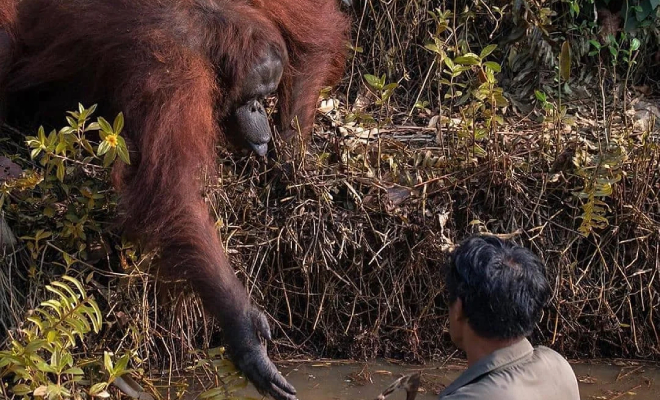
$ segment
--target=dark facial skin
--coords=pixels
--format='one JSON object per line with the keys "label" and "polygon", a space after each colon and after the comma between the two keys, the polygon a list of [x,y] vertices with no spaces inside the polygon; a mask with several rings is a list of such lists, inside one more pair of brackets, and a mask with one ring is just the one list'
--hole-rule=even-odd
{"label": "dark facial skin", "polygon": [[229,127],[239,139],[242,139],[243,144],[250,148],[259,156],[264,156],[268,149],[268,144],[272,137],[267,115],[262,103],[263,99],[269,94],[274,92],[278,87],[283,71],[282,60],[273,52],[269,52],[252,70],[245,80],[240,97],[239,104],[233,112],[228,122]]}

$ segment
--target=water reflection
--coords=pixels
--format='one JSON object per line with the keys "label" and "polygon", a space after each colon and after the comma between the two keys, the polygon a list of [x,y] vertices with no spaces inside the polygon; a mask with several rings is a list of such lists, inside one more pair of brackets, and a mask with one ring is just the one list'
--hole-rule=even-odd
{"label": "water reflection", "polygon": [[[467,366],[461,362],[453,362],[448,364],[432,363],[423,366],[409,365],[399,365],[382,361],[363,363],[336,361],[320,361],[318,362],[292,362],[280,364],[280,370],[297,389],[300,400],[373,400],[388,386],[395,380],[403,375],[418,371],[422,373],[420,389],[415,400],[429,400],[436,399],[439,392],[459,375]],[[621,361],[608,362],[571,363],[579,381],[582,400],[655,400],[660,399],[660,389],[657,385],[660,380],[660,367],[652,365]],[[262,398],[250,385],[239,394],[251,396],[258,399]],[[401,390],[388,396],[387,400],[405,400],[406,392]],[[195,399],[195,382],[190,382],[189,393],[185,399]]]}

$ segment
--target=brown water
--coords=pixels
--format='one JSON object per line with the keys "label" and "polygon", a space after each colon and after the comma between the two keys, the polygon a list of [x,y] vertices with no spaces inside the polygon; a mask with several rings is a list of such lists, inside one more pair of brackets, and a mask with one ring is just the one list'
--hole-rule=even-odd
{"label": "brown water", "polygon": [[[350,363],[338,361],[321,361],[280,364],[280,370],[297,389],[299,400],[373,400],[388,386],[400,376],[417,371],[422,371],[421,386],[416,400],[426,400],[437,399],[437,394],[466,368],[465,364],[460,362],[449,364],[428,364],[423,366],[401,365],[380,361],[365,363]],[[598,400],[660,400],[660,367],[656,366],[624,361],[571,363],[579,381],[581,399]],[[387,400],[405,400],[405,391],[401,390],[388,395]],[[241,394],[261,398],[250,384]],[[194,395],[185,399],[195,399]]]}

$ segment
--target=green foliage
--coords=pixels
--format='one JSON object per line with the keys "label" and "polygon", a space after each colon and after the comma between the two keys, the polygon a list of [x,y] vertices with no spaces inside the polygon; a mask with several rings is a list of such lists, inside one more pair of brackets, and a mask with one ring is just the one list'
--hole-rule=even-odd
{"label": "green foliage", "polygon": [[381,106],[385,104],[389,100],[392,95],[394,91],[399,85],[395,82],[386,84],[386,75],[384,74],[379,78],[373,75],[367,74],[364,77],[367,82],[373,89],[377,91],[376,105]]}
{"label": "green foliage", "polygon": [[42,302],[28,317],[25,325],[9,343],[9,349],[0,351],[0,376],[6,382],[11,382],[9,389],[14,398],[42,398],[51,400],[56,399],[79,398],[82,393],[101,398],[109,397],[106,388],[113,379],[131,371],[126,368],[130,354],[124,355],[115,365],[107,351],[104,356],[104,365],[109,377],[99,382],[96,376],[100,360],[84,359],[74,351],[77,345],[87,339],[90,334],[100,332],[103,321],[102,314],[95,300],[87,295],[81,283],[77,279],[64,275],[61,281],[55,281],[45,287],[53,296]]}
{"label": "green foliage", "polygon": [[[634,56],[641,46],[641,41],[637,38],[633,38],[628,41],[628,36],[625,32],[621,34],[619,41],[612,34],[608,35],[605,45],[600,45],[602,44],[595,40],[590,40],[589,42],[594,49],[590,51],[589,55],[593,56],[599,54],[602,49],[607,49],[611,56],[609,61],[614,68],[622,62],[630,68],[635,64]],[[625,43],[629,45],[629,48],[624,47]]]}
{"label": "green foliage", "polygon": [[[26,138],[28,146],[32,149],[30,155],[33,160],[42,153],[40,164],[47,167],[48,174],[53,168],[57,168],[57,178],[63,183],[65,174],[67,163],[82,158],[82,163],[88,163],[103,155],[103,166],[107,167],[119,156],[124,163],[130,164],[128,152],[125,141],[120,135],[124,125],[124,121],[122,112],[117,116],[112,127],[104,118],[99,117],[96,122],[89,123],[89,118],[96,109],[96,104],[86,110],[80,103],[78,112],[69,111],[70,116],[66,117],[69,126],[64,127],[58,131],[54,130],[46,137],[43,125],[39,128],[37,136],[30,136]],[[102,142],[95,149],[85,135],[93,131],[99,131]]]}
{"label": "green foliage", "polygon": [[[623,8],[621,14],[625,16],[625,20],[624,29],[626,33],[632,32],[641,28],[652,28],[657,25],[658,19],[657,11],[660,9],[660,0],[635,0],[624,2],[622,6]],[[603,0],[608,5],[611,0]]]}
{"label": "green foliage", "polygon": [[555,129],[558,134],[563,125],[574,125],[574,118],[568,115],[568,108],[562,103],[563,93],[569,90],[569,82],[571,75],[571,68],[572,62],[571,49],[569,41],[564,41],[561,47],[561,52],[559,53],[556,79],[557,85],[558,102],[551,101],[546,93],[539,90],[534,91],[535,98],[540,103],[542,108],[545,113],[544,122],[549,122]]}
{"label": "green foliage", "polygon": [[[25,137],[30,156],[10,153],[9,157],[19,164],[27,165],[19,179],[8,180],[0,186],[0,203],[26,245],[31,257],[31,275],[37,272],[36,263],[43,258],[45,251],[49,249],[61,255],[66,266],[71,266],[77,259],[88,260],[90,245],[100,240],[104,219],[110,219],[116,203],[115,193],[109,188],[108,176],[114,161],[130,164],[128,148],[122,134],[124,123],[123,114],[117,115],[111,126],[102,116],[92,122],[91,118],[96,109],[96,104],[89,108],[79,105],[78,111],[70,111],[66,117],[68,125],[47,135],[43,127],[39,128],[36,135]],[[38,166],[30,161],[37,160]]]}
{"label": "green foliage", "polygon": [[399,86],[397,82],[387,83],[386,80],[386,75],[384,74],[380,77],[369,74],[365,74],[364,79],[373,91],[372,93],[375,98],[373,104],[376,105],[385,116],[378,121],[373,116],[371,113],[360,110],[356,110],[345,116],[345,122],[350,123],[354,122],[362,126],[378,126],[386,124],[391,121],[387,116],[389,109],[388,104],[394,92]]}
{"label": "green foliage", "polygon": [[504,97],[503,91],[494,75],[502,71],[499,63],[485,60],[497,49],[497,45],[493,44],[487,45],[477,54],[471,51],[467,43],[461,43],[457,46],[450,43],[447,39],[456,33],[449,22],[452,17],[452,11],[443,11],[439,8],[429,12],[436,24],[435,34],[431,36],[432,42],[426,44],[425,48],[434,54],[438,66],[437,83],[440,89],[446,88],[442,100],[449,102],[450,109],[456,106],[460,107],[458,111],[463,119],[458,131],[458,135],[466,149],[466,153],[474,157],[484,157],[487,153],[477,142],[487,138],[489,134],[496,134],[497,126],[504,123],[502,112],[509,104],[508,100]]}

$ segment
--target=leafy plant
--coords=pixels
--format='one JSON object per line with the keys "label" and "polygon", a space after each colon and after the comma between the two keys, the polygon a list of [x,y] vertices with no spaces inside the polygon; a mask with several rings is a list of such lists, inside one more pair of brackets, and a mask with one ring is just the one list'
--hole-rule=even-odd
{"label": "leafy plant", "polygon": [[[79,156],[87,152],[87,156],[83,157],[83,162],[89,163],[94,158],[103,156],[103,166],[107,167],[119,156],[124,163],[130,164],[130,159],[127,147],[124,139],[121,135],[124,125],[123,112],[117,115],[112,126],[102,117],[97,118],[97,122],[88,123],[90,115],[96,111],[96,104],[86,110],[80,103],[78,111],[69,111],[66,118],[69,125],[58,131],[54,130],[46,137],[43,125],[39,128],[37,136],[30,136],[26,138],[28,146],[32,149],[30,155],[33,159],[44,153],[39,163],[47,167],[47,172],[52,168],[57,168],[57,176],[60,181],[64,181],[66,163],[74,160]],[[98,131],[102,140],[96,150],[85,136],[90,131]]]}
{"label": "leafy plant", "polygon": [[[108,186],[108,177],[111,166],[116,160],[130,165],[130,158],[126,142],[122,135],[124,124],[123,114],[119,113],[115,118],[112,125],[102,117],[91,119],[97,105],[86,108],[80,104],[77,111],[70,111],[66,117],[67,125],[46,135],[43,126],[39,128],[36,135],[25,137],[30,159],[38,160],[38,165],[24,170],[20,178],[6,180],[0,187],[0,202],[8,217],[16,221],[15,225],[26,232],[20,234],[30,253],[34,266],[51,243],[74,259],[87,259],[90,243],[99,240],[102,230],[100,225],[109,214],[116,203],[115,194]],[[17,154],[10,157],[20,164],[35,165],[26,160],[27,156]],[[67,266],[71,265],[70,260],[65,259]],[[98,142],[93,141],[98,137]]]}
{"label": "leafy plant", "polygon": [[[623,176],[622,168],[627,156],[626,148],[614,140],[607,148],[593,155],[584,149],[577,151],[573,162],[577,165],[576,173],[583,179],[584,185],[580,190],[572,192],[574,196],[584,201],[581,206],[583,212],[580,217],[582,221],[577,230],[585,237],[600,229],[606,228],[609,224],[607,216],[610,209],[606,201],[613,193],[615,184],[621,180]],[[594,150],[597,146],[591,146]]]}
{"label": "leafy plant", "polygon": [[431,38],[433,42],[425,44],[425,48],[435,54],[435,61],[439,67],[437,83],[440,88],[447,88],[441,101],[448,101],[450,110],[455,106],[460,106],[459,112],[463,121],[462,125],[458,130],[458,136],[465,141],[466,158],[486,156],[486,152],[477,142],[487,138],[489,134],[493,136],[498,147],[497,126],[504,123],[503,117],[500,111],[510,104],[503,94],[503,90],[498,84],[495,74],[501,72],[500,64],[486,60],[497,48],[496,44],[487,45],[477,54],[471,51],[466,43],[457,46],[449,44],[443,36],[446,32],[453,36],[453,31],[449,24],[449,19],[453,17],[451,12],[437,9],[429,12],[436,24],[436,29]]}
{"label": "leafy plant", "polygon": [[[102,314],[95,300],[87,295],[80,281],[72,277],[64,275],[61,281],[55,281],[45,287],[54,296],[42,302],[27,318],[25,325],[9,343],[9,349],[0,351],[0,377],[11,382],[9,390],[15,398],[42,398],[51,400],[55,399],[78,398],[82,392],[94,397],[105,398],[109,396],[106,390],[108,385],[117,377],[129,372],[127,365],[130,354],[126,354],[114,365],[108,352],[104,353],[104,364],[109,378],[97,382],[95,367],[101,364],[99,360],[82,359],[74,352],[75,348],[93,333],[99,333],[103,322]],[[10,396],[2,386],[5,396]]]}
{"label": "leafy plant", "polygon": [[393,82],[388,84],[386,82],[386,75],[382,74],[380,78],[374,75],[366,74],[364,77],[367,82],[377,93],[377,98],[375,104],[381,106],[385,104],[389,99],[392,95],[394,91],[398,86],[397,82]]}
{"label": "leafy plant", "polygon": [[[631,32],[640,28],[652,27],[654,23],[657,24],[657,12],[660,7],[660,0],[640,0],[636,1],[629,1],[623,2],[621,14],[625,16],[625,21],[624,28],[625,32]],[[609,4],[611,0],[603,0],[605,4]]]}

